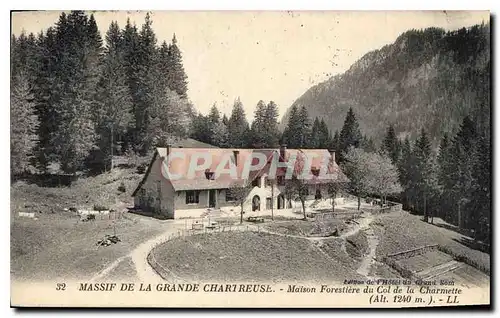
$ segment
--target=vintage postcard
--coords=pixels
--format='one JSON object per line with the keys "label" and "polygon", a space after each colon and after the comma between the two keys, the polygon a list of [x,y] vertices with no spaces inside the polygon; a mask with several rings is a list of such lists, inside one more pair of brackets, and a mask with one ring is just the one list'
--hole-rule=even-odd
{"label": "vintage postcard", "polygon": [[11,252],[11,307],[104,307],[391,308],[490,305],[491,237],[491,75],[490,12],[484,11],[40,11],[12,11],[11,16],[10,68]]}

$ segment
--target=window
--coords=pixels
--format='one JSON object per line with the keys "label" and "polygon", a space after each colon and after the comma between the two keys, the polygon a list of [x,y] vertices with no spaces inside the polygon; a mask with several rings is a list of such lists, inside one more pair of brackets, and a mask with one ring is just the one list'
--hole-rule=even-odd
{"label": "window", "polygon": [[214,172],[211,171],[207,169],[205,172],[205,175],[208,180],[214,180]]}
{"label": "window", "polygon": [[315,199],[317,200],[322,199],[322,196],[321,191],[318,187],[318,189],[316,189],[315,195]]}
{"label": "window", "polygon": [[320,171],[320,169],[315,167],[311,168],[311,171],[314,176],[318,176]]}
{"label": "window", "polygon": [[256,177],[252,182],[252,186],[255,187],[260,187],[260,183],[261,177]]}
{"label": "window", "polygon": [[285,177],[283,176],[277,176],[277,184],[280,185],[284,185],[285,183]]}
{"label": "window", "polygon": [[273,179],[270,179],[268,176],[266,179],[266,186],[271,187],[273,186]]}
{"label": "window", "polygon": [[193,190],[189,191],[186,191],[186,204],[198,204],[199,202],[199,191]]}

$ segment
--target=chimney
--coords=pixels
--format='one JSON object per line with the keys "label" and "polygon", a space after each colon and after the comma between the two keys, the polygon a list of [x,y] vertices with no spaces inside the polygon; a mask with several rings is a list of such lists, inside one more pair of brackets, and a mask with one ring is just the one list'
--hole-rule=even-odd
{"label": "chimney", "polygon": [[169,156],[171,152],[171,148],[172,146],[169,142],[166,146],[167,152],[167,156]]}
{"label": "chimney", "polygon": [[234,162],[236,167],[238,167],[238,160],[239,154],[239,150],[233,150],[234,158]]}
{"label": "chimney", "polygon": [[281,144],[280,147],[279,156],[280,154],[280,160],[283,160],[284,162],[285,159],[287,144]]}
{"label": "chimney", "polygon": [[327,151],[329,151],[331,158],[332,161],[335,162],[335,153],[334,149],[330,149]]}

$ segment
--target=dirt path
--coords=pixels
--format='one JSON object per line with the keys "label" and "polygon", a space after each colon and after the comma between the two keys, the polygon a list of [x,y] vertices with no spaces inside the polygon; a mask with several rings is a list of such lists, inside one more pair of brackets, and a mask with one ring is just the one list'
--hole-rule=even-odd
{"label": "dirt path", "polygon": [[157,245],[167,241],[172,235],[176,234],[179,230],[183,228],[184,223],[170,223],[165,226],[170,227],[164,232],[156,237],[141,244],[134,249],[128,254],[117,259],[90,279],[91,282],[98,281],[104,277],[117,267],[122,261],[128,257],[131,257],[135,267],[137,277],[140,281],[149,282],[154,282],[162,279],[150,265],[147,260],[147,257],[150,251]]}
{"label": "dirt path", "polygon": [[369,250],[362,258],[361,263],[358,269],[357,268],[357,273],[368,278],[373,278],[369,276],[372,265],[375,263],[376,254],[376,250],[378,246],[379,242],[379,238],[375,234],[371,225],[374,219],[373,215],[371,213],[367,213],[360,218],[357,227],[346,233],[344,237],[346,238],[352,235],[356,234],[360,231],[364,231],[367,237]]}
{"label": "dirt path", "polygon": [[374,235],[373,229],[370,227],[365,230],[368,240],[369,252],[364,255],[361,261],[361,264],[357,271],[359,274],[364,276],[368,278],[373,278],[369,276],[371,267],[375,262],[376,253],[376,249],[379,243],[378,237]]}

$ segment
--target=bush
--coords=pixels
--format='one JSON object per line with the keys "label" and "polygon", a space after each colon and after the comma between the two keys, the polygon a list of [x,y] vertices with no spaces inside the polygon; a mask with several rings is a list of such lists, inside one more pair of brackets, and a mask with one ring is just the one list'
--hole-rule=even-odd
{"label": "bush", "polygon": [[105,205],[98,204],[94,204],[93,209],[93,210],[98,211],[103,211],[108,210],[110,209],[104,206]]}
{"label": "bush", "polygon": [[138,174],[144,174],[146,170],[146,165],[144,164],[142,164],[138,166],[136,170]]}
{"label": "bush", "polygon": [[124,182],[121,182],[118,188],[118,191],[123,193],[126,192],[126,188]]}

